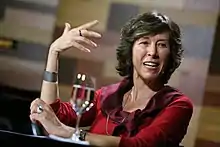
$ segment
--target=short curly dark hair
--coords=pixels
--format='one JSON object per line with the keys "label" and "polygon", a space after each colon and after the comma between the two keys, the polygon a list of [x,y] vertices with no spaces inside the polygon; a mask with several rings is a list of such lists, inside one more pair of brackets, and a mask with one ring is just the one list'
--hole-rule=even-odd
{"label": "short curly dark hair", "polygon": [[116,67],[116,69],[120,76],[129,78],[129,79],[133,80],[133,71],[132,54],[132,50],[134,42],[138,39],[144,36],[149,35],[155,35],[160,33],[167,32],[169,33],[170,54],[170,59],[167,67],[164,72],[163,76],[161,79],[164,84],[166,84],[170,78],[172,74],[179,66],[181,62],[183,52],[181,38],[181,34],[179,26],[174,22],[166,16],[160,13],[156,12],[148,12],[146,13],[140,14],[133,18],[132,18],[122,27],[121,34],[120,42],[116,52],[118,63]]}

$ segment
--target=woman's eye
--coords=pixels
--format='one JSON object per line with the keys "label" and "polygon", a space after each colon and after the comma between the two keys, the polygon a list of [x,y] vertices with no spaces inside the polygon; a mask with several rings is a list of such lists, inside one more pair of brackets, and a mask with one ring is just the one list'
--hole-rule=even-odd
{"label": "woman's eye", "polygon": [[158,43],[158,47],[163,48],[167,48],[167,44],[163,43]]}
{"label": "woman's eye", "polygon": [[141,44],[146,45],[150,44],[146,41],[142,41]]}

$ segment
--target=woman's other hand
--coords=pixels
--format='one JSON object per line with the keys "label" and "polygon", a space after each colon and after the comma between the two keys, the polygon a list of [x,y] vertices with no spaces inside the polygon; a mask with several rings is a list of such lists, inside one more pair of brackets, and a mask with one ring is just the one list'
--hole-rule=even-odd
{"label": "woman's other hand", "polygon": [[65,27],[62,35],[56,40],[51,44],[51,45],[50,49],[53,53],[54,51],[59,53],[73,47],[86,52],[90,52],[90,48],[89,50],[86,46],[85,48],[85,44],[92,48],[97,47],[97,44],[91,40],[89,39],[96,38],[100,38],[101,36],[100,34],[94,31],[88,30],[99,23],[97,22],[99,21],[96,20],[89,22],[80,26],[72,29],[69,23],[65,23]]}
{"label": "woman's other hand", "polygon": [[39,122],[44,128],[47,132],[49,134],[56,135],[62,137],[70,137],[73,132],[73,128],[71,129],[69,129],[69,127],[64,125],[64,124],[60,122],[56,115],[51,107],[42,100],[38,98],[31,103],[30,110],[30,118],[32,122]]}

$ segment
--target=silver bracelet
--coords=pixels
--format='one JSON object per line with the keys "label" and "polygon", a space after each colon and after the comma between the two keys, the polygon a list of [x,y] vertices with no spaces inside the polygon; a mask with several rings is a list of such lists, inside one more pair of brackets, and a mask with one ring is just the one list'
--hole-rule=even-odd
{"label": "silver bracelet", "polygon": [[57,82],[57,75],[59,75],[55,72],[44,71],[43,78],[44,81],[51,82],[55,82],[53,83]]}

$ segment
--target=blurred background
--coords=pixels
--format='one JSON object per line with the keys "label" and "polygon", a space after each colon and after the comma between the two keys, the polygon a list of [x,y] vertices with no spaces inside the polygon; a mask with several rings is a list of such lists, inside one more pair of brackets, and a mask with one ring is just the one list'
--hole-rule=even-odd
{"label": "blurred background", "polygon": [[178,88],[191,98],[195,107],[193,116],[189,127],[188,132],[183,141],[185,147],[220,147],[220,50],[220,0],[1,0],[0,3],[0,129],[4,128],[15,131],[25,133],[29,133],[29,104],[34,98],[39,97],[41,86],[43,72],[47,58],[48,47],[52,41],[59,37],[63,30],[65,22],[69,22],[74,27],[95,19],[100,21],[99,25],[93,29],[102,34],[102,39],[98,40],[99,47],[91,53],[85,53],[72,49],[61,54],[60,61],[59,76],[60,94],[63,101],[68,101],[70,96],[73,75],[78,72],[85,72],[92,76],[96,82],[96,87],[99,88],[102,86],[119,81],[120,79],[115,70],[116,60],[115,52],[120,36],[120,29],[128,19],[137,14],[148,11],[156,10],[165,14],[175,21],[180,25],[183,35],[183,45],[185,50],[184,59],[180,67],[171,78],[169,84]]}

